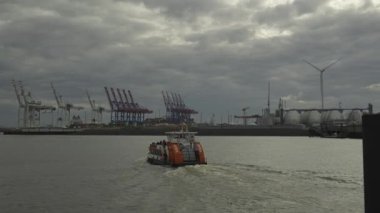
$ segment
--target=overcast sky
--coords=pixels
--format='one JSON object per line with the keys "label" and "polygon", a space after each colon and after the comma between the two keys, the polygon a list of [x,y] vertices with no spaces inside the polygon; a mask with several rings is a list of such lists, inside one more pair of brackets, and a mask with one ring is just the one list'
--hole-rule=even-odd
{"label": "overcast sky", "polygon": [[342,56],[340,61],[324,73],[325,93],[325,107],[337,107],[340,101],[343,107],[366,107],[369,102],[373,103],[376,111],[380,108],[380,0],[273,0],[267,1],[253,0],[135,0],[0,0],[0,126],[15,126],[17,122],[17,100],[11,84],[11,79],[22,80],[27,90],[32,92],[34,98],[47,104],[56,105],[50,85],[52,81],[65,101],[89,108],[85,92],[86,88],[99,105],[109,108],[103,86],[132,90],[136,101],[162,115],[164,111],[161,89],[181,93],[187,105],[202,113],[204,121],[213,113],[219,118],[223,114],[225,121],[227,113],[241,115],[241,108],[250,106],[249,114],[261,113],[267,102],[267,82],[271,80],[271,98],[273,109],[281,96],[285,99],[288,107],[320,107],[319,73],[301,60],[305,59],[322,68]]}

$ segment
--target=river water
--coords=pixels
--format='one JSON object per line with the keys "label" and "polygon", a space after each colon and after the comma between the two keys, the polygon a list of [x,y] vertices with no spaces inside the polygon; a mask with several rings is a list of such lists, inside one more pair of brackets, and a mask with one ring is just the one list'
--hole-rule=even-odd
{"label": "river water", "polygon": [[350,139],[336,139],[297,137],[196,137],[203,145],[208,161],[208,165],[173,168],[147,164],[145,160],[148,145],[153,141],[165,139],[161,136],[34,136],[0,135],[0,212],[66,212],[231,212],[284,212],[289,213],[364,212],[362,149],[362,140]]}

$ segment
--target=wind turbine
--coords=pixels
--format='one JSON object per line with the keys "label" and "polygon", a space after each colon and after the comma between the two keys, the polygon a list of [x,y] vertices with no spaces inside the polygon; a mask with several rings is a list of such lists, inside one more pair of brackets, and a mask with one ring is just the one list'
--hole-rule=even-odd
{"label": "wind turbine", "polygon": [[343,58],[340,58],[336,60],[331,63],[325,67],[321,69],[321,68],[318,67],[304,59],[303,60],[303,61],[311,66],[317,70],[320,71],[320,81],[321,97],[321,106],[323,110],[324,108],[324,99],[323,82],[323,73],[329,68],[335,64]]}

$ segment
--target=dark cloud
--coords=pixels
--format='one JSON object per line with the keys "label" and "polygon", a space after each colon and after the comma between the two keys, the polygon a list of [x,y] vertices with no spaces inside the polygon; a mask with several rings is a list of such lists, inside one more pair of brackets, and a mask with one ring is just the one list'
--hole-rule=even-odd
{"label": "dark cloud", "polygon": [[182,93],[186,103],[203,113],[203,121],[214,113],[218,116],[225,113],[238,114],[243,106],[251,106],[252,113],[259,113],[266,104],[267,82],[271,79],[273,103],[281,97],[287,97],[289,107],[309,107],[319,105],[319,73],[301,60],[306,59],[319,66],[324,66],[333,60],[343,57],[341,61],[325,73],[326,106],[337,106],[340,101],[345,106],[359,107],[371,102],[377,107],[380,103],[378,86],[380,77],[378,57],[380,48],[379,4],[372,1],[366,1],[356,6],[345,5],[335,8],[331,1],[283,1],[288,3],[271,5],[264,1],[200,1],[150,0],[113,1],[89,0],[76,1],[62,0],[36,0],[22,1],[15,0],[0,2],[0,114],[2,118],[0,125],[16,125],[17,101],[10,83],[11,79],[22,80],[35,98],[49,104],[55,104],[50,86],[51,81],[67,101],[88,107],[85,90],[89,90],[95,102],[108,107],[103,86],[130,89],[141,104],[163,114],[164,110],[160,90],[170,90]]}

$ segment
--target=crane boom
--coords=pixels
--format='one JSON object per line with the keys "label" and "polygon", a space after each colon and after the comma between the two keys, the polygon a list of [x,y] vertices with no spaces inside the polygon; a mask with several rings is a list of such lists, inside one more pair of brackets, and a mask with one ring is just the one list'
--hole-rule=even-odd
{"label": "crane boom", "polygon": [[126,100],[126,103],[129,109],[132,108],[130,103],[128,99],[128,97],[126,93],[125,89],[122,90],[125,100]]}
{"label": "crane boom", "polygon": [[89,102],[92,110],[96,110],[95,107],[95,105],[93,101],[92,101],[89,93],[87,89],[86,92],[86,94]]}
{"label": "crane boom", "polygon": [[184,102],[180,94],[178,94],[179,100],[182,107],[186,107],[185,106]]}
{"label": "crane boom", "polygon": [[51,85],[51,87],[53,91],[54,96],[56,100],[57,104],[59,108],[63,108],[62,100],[62,96],[59,97],[59,99],[56,91],[54,87],[52,82],[50,83]]}
{"label": "crane boom", "polygon": [[179,94],[177,93],[175,93],[175,97],[177,101],[178,105],[180,108],[184,108],[184,107],[181,102],[179,96]]}
{"label": "crane boom", "polygon": [[130,90],[128,90],[128,93],[130,97],[131,103],[134,107],[135,105],[135,103],[132,95]]}
{"label": "crane boom", "polygon": [[111,110],[114,110],[115,108],[110,96],[109,92],[107,87],[104,87],[106,93],[107,99],[108,99]]}
{"label": "crane boom", "polygon": [[118,95],[120,99],[120,102],[123,107],[124,110],[128,109],[127,108],[123,99],[119,88],[115,89],[117,90]]}
{"label": "crane boom", "polygon": [[171,110],[175,108],[173,100],[170,98],[168,91],[166,91],[166,96]]}
{"label": "crane boom", "polygon": [[29,104],[28,103],[25,93],[24,88],[22,82],[23,81],[18,81],[19,86],[21,93],[20,93],[23,98],[24,102],[25,105]]}
{"label": "crane boom", "polygon": [[162,91],[162,94],[165,106],[167,111],[171,110],[170,109],[170,105],[168,100],[166,96],[165,95],[164,91]]}
{"label": "crane boom", "polygon": [[173,92],[171,92],[171,96],[175,107],[179,107],[178,101],[177,100]]}
{"label": "crane boom", "polygon": [[20,107],[24,107],[25,105],[22,101],[21,97],[20,92],[17,87],[16,81],[14,80],[11,81],[11,82],[14,88],[16,94],[17,100],[19,104]]}
{"label": "crane boom", "polygon": [[121,108],[117,99],[113,88],[112,87],[110,88],[112,96],[114,100],[113,102],[118,110],[122,109]]}

